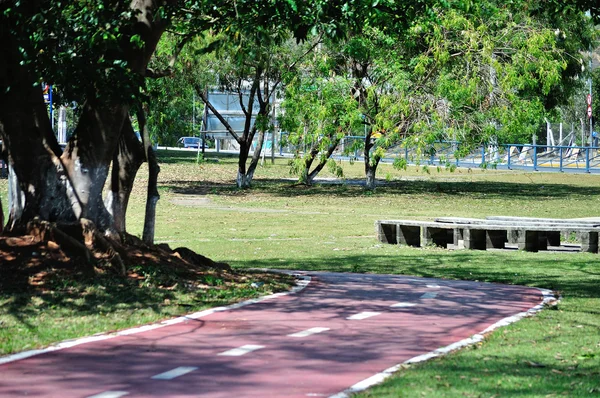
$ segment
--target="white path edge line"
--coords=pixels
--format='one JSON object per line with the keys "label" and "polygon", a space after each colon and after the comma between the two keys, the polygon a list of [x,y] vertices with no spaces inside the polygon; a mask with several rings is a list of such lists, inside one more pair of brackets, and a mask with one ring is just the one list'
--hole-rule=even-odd
{"label": "white path edge line", "polygon": [[156,380],[171,380],[175,378],[179,377],[194,371],[198,369],[198,367],[178,367],[171,370],[152,376],[151,379]]}
{"label": "white path edge line", "polygon": [[400,302],[396,303],[389,306],[393,308],[398,308],[413,307],[417,305],[416,303],[404,302]]}
{"label": "white path edge line", "polygon": [[105,391],[105,392],[97,394],[92,396],[88,396],[87,398],[119,398],[129,394],[128,392],[122,391]]}
{"label": "white path edge line", "polygon": [[222,352],[216,355],[221,356],[242,356],[254,351],[265,348],[265,346],[259,345],[244,345],[239,347]]}
{"label": "white path edge line", "polygon": [[372,317],[377,316],[382,314],[379,312],[375,312],[365,311],[367,312],[363,312],[355,314],[346,318],[348,320],[363,320]]}
{"label": "white path edge line", "polygon": [[330,330],[330,328],[324,327],[314,327],[306,330],[286,335],[289,337],[301,338],[310,336],[311,335],[324,332]]}
{"label": "white path edge line", "polygon": [[0,357],[0,365],[22,360],[31,357],[93,342],[111,339],[116,337],[130,335],[160,328],[171,325],[182,323],[189,320],[195,320],[219,312],[237,309],[249,305],[276,298],[298,293],[307,287],[313,279],[309,276],[293,272],[288,272],[277,270],[269,270],[269,272],[282,273],[293,275],[298,279],[297,284],[290,291],[277,293],[248,300],[227,306],[217,307],[175,318],[157,323],[106,334],[99,334],[72,340],[67,340],[42,349],[30,350],[2,357]]}
{"label": "white path edge line", "polygon": [[411,358],[399,364],[393,366],[385,370],[359,382],[347,389],[331,396],[328,398],[348,398],[353,394],[367,389],[382,382],[396,372],[407,365],[426,361],[433,358],[445,355],[453,351],[478,343],[484,339],[484,335],[497,329],[514,323],[526,317],[532,316],[543,309],[545,304],[556,299],[552,291],[545,289],[537,289],[542,293],[543,297],[542,302],[526,311],[503,319],[490,326],[481,332],[470,337],[437,349],[428,353]]}

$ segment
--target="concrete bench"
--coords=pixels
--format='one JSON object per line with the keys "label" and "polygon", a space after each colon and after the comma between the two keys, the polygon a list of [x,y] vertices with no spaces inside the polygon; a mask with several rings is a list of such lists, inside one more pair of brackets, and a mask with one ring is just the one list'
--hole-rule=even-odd
{"label": "concrete bench", "polygon": [[[492,221],[488,222],[484,220],[473,219],[469,222],[450,222],[407,220],[380,220],[375,223],[379,242],[413,246],[418,247],[433,244],[447,248],[451,242],[458,248],[462,240],[465,249],[485,250],[489,248],[505,248],[505,242],[514,241],[520,250],[535,252],[548,249],[548,234],[559,234],[565,227],[538,223],[531,223],[531,225],[518,225],[514,223],[496,223]],[[600,229],[586,226],[573,226],[569,225],[569,229],[575,230],[580,234],[581,242],[581,251],[598,253],[598,233]]]}
{"label": "concrete bench", "polygon": [[[540,233],[541,239],[547,239],[547,245],[554,246],[561,246],[561,234],[567,235],[571,232],[576,232],[580,241],[586,241],[586,233],[587,229],[600,228],[600,222],[588,220],[551,219],[492,216],[485,219],[462,218],[456,217],[442,217],[434,219],[439,222],[473,224],[485,224],[504,225],[516,228],[521,228],[521,227],[533,229],[538,228]],[[518,243],[518,231],[514,229],[508,232],[508,243]],[[547,227],[556,227],[556,230],[551,230]],[[583,228],[583,236],[581,228]]]}
{"label": "concrete bench", "polygon": [[566,219],[544,218],[525,217],[505,216],[487,216],[486,220],[500,221],[517,222],[534,222],[548,224],[546,223],[555,224],[571,224],[589,226],[596,226],[600,227],[600,216],[597,220],[575,219]]}

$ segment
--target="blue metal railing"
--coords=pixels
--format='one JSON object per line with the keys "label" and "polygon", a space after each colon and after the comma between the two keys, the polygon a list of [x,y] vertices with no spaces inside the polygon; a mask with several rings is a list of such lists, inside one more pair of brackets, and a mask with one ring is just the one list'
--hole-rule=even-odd
{"label": "blue metal railing", "polygon": [[541,171],[600,173],[600,147],[531,145],[515,144],[491,146],[484,146],[468,155],[461,158],[455,156],[456,150],[454,143],[436,143],[431,151],[425,154],[410,148],[402,148],[402,154],[397,151],[390,151],[382,161],[391,162],[399,156],[403,156],[408,164],[424,164],[438,166],[445,166],[452,164],[461,167],[481,167],[499,169],[507,169]]}
{"label": "blue metal railing", "polygon": [[[600,146],[557,146],[522,144],[485,145],[462,157],[457,156],[457,151],[460,146],[460,142],[446,141],[437,141],[424,148],[413,148],[399,145],[387,150],[382,162],[391,164],[395,159],[402,158],[410,165],[446,166],[453,165],[457,167],[502,169],[513,170],[548,171],[579,173],[600,173]],[[364,137],[346,137],[334,154],[334,158],[342,160],[351,160],[362,161],[362,149],[359,148]],[[280,155],[291,154],[299,148],[289,146],[285,147],[280,146]],[[357,145],[352,145],[358,141]]]}

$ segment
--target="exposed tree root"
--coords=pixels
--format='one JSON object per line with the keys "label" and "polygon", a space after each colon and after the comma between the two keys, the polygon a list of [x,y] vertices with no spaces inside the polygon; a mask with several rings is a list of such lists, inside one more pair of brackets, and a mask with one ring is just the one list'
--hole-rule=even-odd
{"label": "exposed tree root", "polygon": [[85,244],[79,241],[74,237],[64,232],[54,224],[44,221],[36,220],[29,223],[28,222],[27,229],[28,234],[33,236],[35,240],[42,242],[52,241],[59,245],[66,253],[71,253],[80,258],[84,259],[86,261],[81,262],[83,272],[88,275],[95,275],[95,270],[94,266],[96,262],[95,257]]}
{"label": "exposed tree root", "polygon": [[202,264],[211,268],[223,270],[232,270],[228,264],[216,262],[189,249],[184,247],[180,247],[173,250],[176,256],[178,256],[188,262],[194,264]]}
{"label": "exposed tree root", "polygon": [[[112,235],[101,232],[91,220],[82,219],[79,223],[59,224],[39,220],[35,220],[20,228],[13,229],[9,235],[0,236],[0,268],[12,269],[21,273],[44,273],[44,269],[60,269],[89,277],[109,272],[125,277],[135,277],[143,273],[144,268],[153,269],[158,266],[173,274],[184,275],[192,279],[199,278],[206,273],[216,273],[233,275],[228,264],[216,262],[187,248],[178,248],[173,250],[166,244],[148,246],[139,238],[130,234]],[[10,246],[14,246],[14,254],[11,254]]]}

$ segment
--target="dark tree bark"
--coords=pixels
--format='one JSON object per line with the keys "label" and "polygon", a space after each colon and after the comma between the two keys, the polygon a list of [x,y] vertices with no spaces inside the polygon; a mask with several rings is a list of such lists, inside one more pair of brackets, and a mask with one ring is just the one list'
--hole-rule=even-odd
{"label": "dark tree bark", "polygon": [[160,198],[158,191],[157,184],[158,175],[160,171],[156,157],[150,142],[145,109],[142,108],[138,110],[138,123],[141,129],[142,134],[145,158],[148,164],[149,176],[147,190],[147,196],[144,225],[142,240],[148,245],[153,245],[155,233],[156,207],[157,203]]}
{"label": "dark tree bark", "polygon": [[[74,188],[80,200],[81,210],[76,214],[78,218],[85,218],[91,220],[102,230],[116,229],[113,218],[104,204],[102,192],[108,174],[109,166],[117,150],[122,130],[129,116],[130,105],[121,100],[107,96],[109,101],[91,94],[85,104],[77,127],[63,154],[62,159],[69,174]],[[140,49],[128,41],[129,35],[124,40],[124,46],[129,67],[140,76],[144,76],[149,62],[159,40],[167,26],[167,21],[153,15],[159,4],[152,0],[134,0],[131,7],[138,11],[137,20],[131,30],[131,36],[139,34],[145,45]]]}
{"label": "dark tree bark", "polygon": [[3,231],[4,225],[4,213],[1,198],[0,200],[0,235]]}
{"label": "dark tree bark", "polygon": [[365,137],[364,156],[364,162],[366,179],[365,182],[365,188],[368,190],[374,190],[376,186],[376,172],[380,159],[378,156],[371,157],[371,151],[374,147],[374,143],[372,139],[372,131],[370,127]]}
{"label": "dark tree bark", "polygon": [[118,233],[122,233],[126,232],[126,214],[131,191],[138,171],[140,167],[145,160],[145,153],[142,144],[136,137],[129,119],[124,124],[118,146],[113,158],[110,185],[110,189],[104,201],[107,209],[111,214],[114,220],[114,226]]}
{"label": "dark tree bark", "polygon": [[157,180],[160,169],[154,151],[149,147],[148,154],[149,178],[148,182],[147,199],[145,213],[144,226],[142,240],[148,245],[154,244],[156,213],[156,207],[157,203],[160,198],[157,187]]}
{"label": "dark tree bark", "polygon": [[19,225],[24,225],[35,217],[51,221],[58,220],[75,220],[72,203],[78,201],[70,186],[70,182],[59,159],[60,148],[52,131],[40,86],[30,84],[35,80],[27,69],[21,64],[17,45],[7,26],[0,24],[0,104],[0,134],[2,138],[11,172],[11,196],[8,225],[9,229]]}
{"label": "dark tree bark", "polygon": [[[7,149],[8,161],[12,169],[11,209],[8,223],[10,228],[26,224],[35,218],[53,222],[73,222],[83,219],[89,219],[103,232],[115,230],[113,219],[103,202],[102,191],[108,174],[109,166],[118,148],[123,127],[128,118],[130,104],[117,95],[108,95],[103,92],[89,93],[74,135],[62,154],[52,130],[40,87],[32,84],[36,79],[22,62],[15,36],[8,25],[3,22],[0,26],[0,126],[0,134]],[[131,70],[143,78],[148,63],[168,22],[152,14],[163,1],[145,0],[135,0],[130,4],[133,9],[139,11],[136,15],[137,20],[124,35],[122,41],[125,58]],[[135,46],[129,39],[134,35],[140,35],[144,43],[142,47]],[[120,201],[120,211],[123,215],[126,202]],[[103,86],[104,82],[98,81],[96,88]]]}

